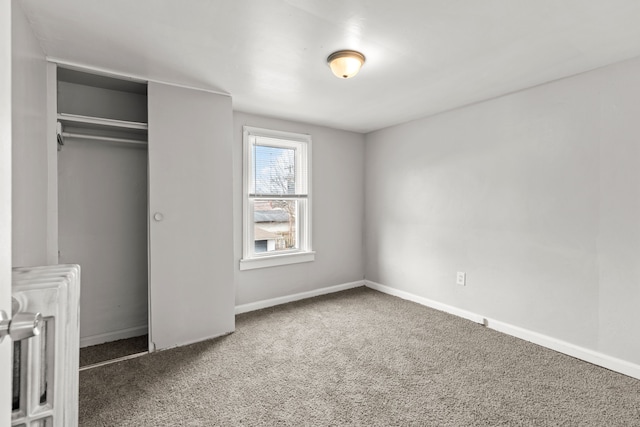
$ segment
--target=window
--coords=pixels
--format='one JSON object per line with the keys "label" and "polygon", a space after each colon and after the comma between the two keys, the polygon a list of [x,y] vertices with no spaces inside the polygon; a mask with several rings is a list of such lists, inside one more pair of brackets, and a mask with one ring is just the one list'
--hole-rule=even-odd
{"label": "window", "polygon": [[243,218],[244,228],[243,255],[240,265],[241,270],[312,261],[315,257],[311,247],[311,211],[310,178],[311,136],[245,126],[243,130],[244,164],[244,185]]}

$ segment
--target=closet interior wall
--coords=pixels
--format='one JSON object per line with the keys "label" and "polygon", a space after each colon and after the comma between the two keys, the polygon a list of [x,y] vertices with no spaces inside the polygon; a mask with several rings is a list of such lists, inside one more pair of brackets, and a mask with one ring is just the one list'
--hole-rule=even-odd
{"label": "closet interior wall", "polygon": [[148,174],[147,125],[147,84],[57,68],[57,120],[61,123],[63,140],[58,153],[58,203],[59,263],[78,263],[82,268],[80,320],[80,343],[82,347],[146,334],[148,330]]}

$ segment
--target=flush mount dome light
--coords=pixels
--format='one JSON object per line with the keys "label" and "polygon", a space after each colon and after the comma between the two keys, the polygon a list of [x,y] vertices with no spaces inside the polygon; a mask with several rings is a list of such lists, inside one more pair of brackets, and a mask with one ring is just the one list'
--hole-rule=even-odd
{"label": "flush mount dome light", "polygon": [[337,78],[347,79],[356,75],[365,61],[364,55],[359,52],[351,50],[341,50],[335,52],[328,56],[327,61],[332,71]]}

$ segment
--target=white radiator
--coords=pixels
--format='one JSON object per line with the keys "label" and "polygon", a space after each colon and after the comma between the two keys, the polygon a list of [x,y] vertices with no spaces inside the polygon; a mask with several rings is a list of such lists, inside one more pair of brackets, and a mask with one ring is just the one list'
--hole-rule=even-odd
{"label": "white radiator", "polygon": [[12,426],[21,427],[74,427],[78,425],[79,314],[80,278],[80,267],[76,265],[57,265],[43,267],[13,268],[12,282],[13,312],[41,313],[44,319],[44,324],[40,335],[19,341],[14,341],[13,378]]}

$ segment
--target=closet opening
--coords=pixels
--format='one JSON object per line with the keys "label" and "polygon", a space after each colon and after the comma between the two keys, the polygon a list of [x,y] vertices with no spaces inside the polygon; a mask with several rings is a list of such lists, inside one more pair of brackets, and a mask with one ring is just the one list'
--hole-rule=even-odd
{"label": "closet opening", "polygon": [[147,84],[59,67],[57,73],[58,198],[58,260],[60,264],[72,263],[81,265],[80,340],[80,368],[149,352],[148,222],[148,151]]}

